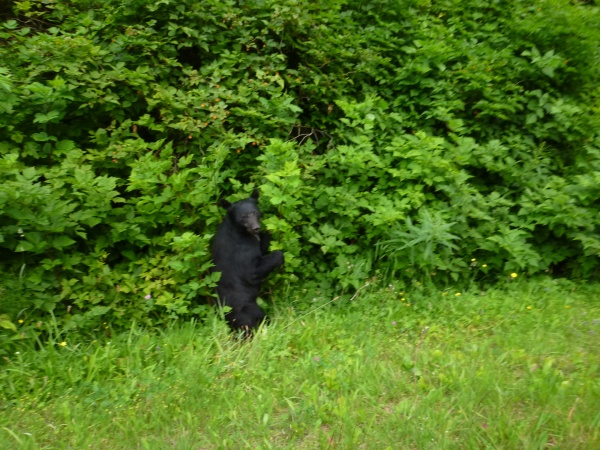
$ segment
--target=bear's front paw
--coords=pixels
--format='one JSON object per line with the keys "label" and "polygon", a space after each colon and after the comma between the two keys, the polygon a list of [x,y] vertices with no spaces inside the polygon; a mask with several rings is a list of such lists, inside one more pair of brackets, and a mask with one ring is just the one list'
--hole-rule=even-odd
{"label": "bear's front paw", "polygon": [[272,238],[270,233],[266,231],[261,231],[259,237],[260,235],[260,245],[261,253],[264,255],[268,254],[270,245]]}
{"label": "bear's front paw", "polygon": [[283,265],[284,263],[284,255],[282,251],[277,250],[273,252],[272,251],[273,259],[277,266]]}

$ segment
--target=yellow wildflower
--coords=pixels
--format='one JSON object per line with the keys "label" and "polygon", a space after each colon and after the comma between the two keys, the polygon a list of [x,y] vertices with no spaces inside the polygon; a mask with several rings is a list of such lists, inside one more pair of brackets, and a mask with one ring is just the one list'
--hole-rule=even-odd
{"label": "yellow wildflower", "polygon": [[65,347],[63,346],[67,346],[67,343],[64,341],[59,344],[59,345]]}
{"label": "yellow wildflower", "polygon": [[511,272],[510,276],[513,278],[517,278],[518,276],[518,274],[513,272],[512,274]]}

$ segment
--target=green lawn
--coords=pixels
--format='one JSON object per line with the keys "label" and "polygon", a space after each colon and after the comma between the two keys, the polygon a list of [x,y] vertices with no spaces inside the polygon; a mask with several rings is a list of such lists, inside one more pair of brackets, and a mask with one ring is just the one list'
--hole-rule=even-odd
{"label": "green lawn", "polygon": [[241,343],[229,337],[223,323],[215,319],[207,325],[183,323],[157,334],[137,329],[96,342],[77,342],[77,337],[56,333],[41,350],[23,349],[0,369],[0,448],[189,449],[287,448],[444,449],[496,448],[501,449],[600,449],[600,286],[552,280],[527,281],[519,279],[489,292],[458,293],[451,291],[426,294],[418,288],[404,293],[388,287],[368,286],[350,302],[334,302],[308,314],[281,300],[275,307],[274,321],[251,342]]}

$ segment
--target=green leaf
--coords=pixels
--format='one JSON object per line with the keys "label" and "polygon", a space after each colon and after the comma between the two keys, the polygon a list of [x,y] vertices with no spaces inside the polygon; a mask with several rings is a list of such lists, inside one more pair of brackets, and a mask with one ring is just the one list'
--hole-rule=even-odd
{"label": "green leaf", "polygon": [[549,77],[552,78],[554,77],[554,68],[547,66],[542,68],[542,73],[543,73]]}
{"label": "green leaf", "polygon": [[39,133],[35,133],[30,136],[36,141],[41,142],[46,142],[52,140],[52,141],[56,141],[56,137],[52,136],[50,136],[45,132],[41,132]]}
{"label": "green leaf", "polygon": [[34,246],[33,244],[27,241],[21,240],[17,245],[15,249],[15,252],[24,252],[33,250]]}
{"label": "green leaf", "polygon": [[111,310],[111,307],[105,306],[95,306],[89,310],[85,315],[93,317],[105,315],[107,313]]}
{"label": "green leaf", "polygon": [[55,237],[52,241],[52,247],[58,249],[63,249],[74,244],[76,241],[66,236],[63,235]]}
{"label": "green leaf", "polygon": [[65,154],[77,147],[76,146],[75,142],[74,142],[70,140],[60,140],[62,141],[58,141],[55,145],[55,151],[56,155]]}
{"label": "green leaf", "polygon": [[60,117],[60,113],[57,111],[51,111],[45,114],[39,113],[35,114],[34,123],[46,123],[51,121]]}
{"label": "green leaf", "polygon": [[12,20],[12,19],[3,23],[3,26],[8,29],[10,29],[12,30],[17,28],[18,27],[18,23],[16,20]]}
{"label": "green leaf", "polygon": [[3,315],[0,315],[0,327],[1,327],[5,329],[11,330],[15,332],[17,331],[17,328],[14,323],[11,322],[9,316],[5,314],[1,314]]}

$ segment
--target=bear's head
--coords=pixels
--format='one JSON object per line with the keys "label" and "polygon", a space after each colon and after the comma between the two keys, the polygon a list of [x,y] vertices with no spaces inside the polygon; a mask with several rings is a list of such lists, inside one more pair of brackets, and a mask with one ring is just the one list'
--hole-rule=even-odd
{"label": "bear's head", "polygon": [[244,230],[250,234],[258,238],[261,229],[260,222],[261,213],[258,207],[257,201],[259,194],[258,190],[254,189],[250,197],[236,202],[232,203],[224,199],[219,200],[219,205],[227,210],[227,215],[232,223],[236,226]]}

